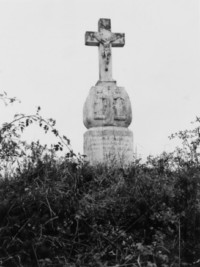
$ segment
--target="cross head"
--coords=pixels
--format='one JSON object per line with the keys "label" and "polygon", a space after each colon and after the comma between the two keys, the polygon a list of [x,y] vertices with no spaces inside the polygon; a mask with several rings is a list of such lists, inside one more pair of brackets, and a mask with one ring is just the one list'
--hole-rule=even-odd
{"label": "cross head", "polygon": [[102,81],[106,81],[108,82],[113,81],[112,76],[112,54],[111,47],[123,47],[125,43],[125,34],[123,33],[112,33],[111,30],[111,20],[109,19],[100,19],[98,23],[98,32],[87,31],[85,34],[85,45],[92,46],[98,46],[99,48],[99,80]]}

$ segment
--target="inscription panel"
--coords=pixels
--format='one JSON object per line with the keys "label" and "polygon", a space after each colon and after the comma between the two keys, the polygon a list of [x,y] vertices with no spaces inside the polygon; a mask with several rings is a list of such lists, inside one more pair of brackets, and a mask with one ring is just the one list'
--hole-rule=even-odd
{"label": "inscription panel", "polygon": [[93,129],[86,132],[84,136],[84,154],[87,155],[87,159],[93,164],[99,162],[104,163],[108,163],[108,161],[117,163],[121,163],[123,162],[127,164],[133,160],[133,136],[131,131],[127,129],[116,127],[117,129],[113,130],[114,127],[107,127],[111,129],[106,129],[106,127],[102,127],[104,129]]}

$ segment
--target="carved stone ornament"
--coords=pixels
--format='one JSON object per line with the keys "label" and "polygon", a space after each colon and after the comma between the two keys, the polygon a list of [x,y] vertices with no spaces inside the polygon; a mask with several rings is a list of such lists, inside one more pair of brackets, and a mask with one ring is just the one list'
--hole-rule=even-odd
{"label": "carved stone ornament", "polygon": [[98,28],[98,32],[87,31],[85,35],[85,44],[89,46],[98,46],[99,48],[99,80],[102,81],[113,81],[112,76],[112,53],[111,48],[114,47],[123,47],[125,43],[125,34],[123,33],[112,33],[111,30],[111,23],[110,19],[100,19],[99,21]]}
{"label": "carved stone ornament", "polygon": [[97,96],[94,103],[94,119],[101,120],[105,120],[106,118],[106,112],[108,108],[108,102],[109,100],[107,96],[105,95],[103,95],[102,91],[98,92],[97,91]]}
{"label": "carved stone ornament", "polygon": [[84,107],[84,123],[87,128],[102,126],[111,126],[128,127],[132,120],[132,113],[130,100],[127,93],[123,87],[118,87],[115,85],[111,86],[95,86],[91,88],[88,98],[86,100]]}

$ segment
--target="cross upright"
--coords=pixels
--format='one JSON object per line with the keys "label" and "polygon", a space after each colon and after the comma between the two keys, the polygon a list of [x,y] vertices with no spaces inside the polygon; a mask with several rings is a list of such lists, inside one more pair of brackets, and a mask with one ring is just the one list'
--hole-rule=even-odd
{"label": "cross upright", "polygon": [[85,45],[92,46],[98,46],[99,48],[99,80],[108,82],[113,81],[112,76],[112,54],[111,47],[123,47],[125,43],[125,34],[123,33],[112,33],[111,30],[111,20],[109,19],[99,19],[98,26],[98,32],[94,32],[88,31],[85,34]]}

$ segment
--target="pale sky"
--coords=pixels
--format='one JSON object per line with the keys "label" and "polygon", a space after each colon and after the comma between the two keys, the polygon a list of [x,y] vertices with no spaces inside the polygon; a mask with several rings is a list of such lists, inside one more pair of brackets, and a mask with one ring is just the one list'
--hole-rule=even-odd
{"label": "pale sky", "polygon": [[[196,116],[200,116],[200,58],[199,47],[200,25],[200,9],[198,0],[56,0],[0,0],[0,91],[6,91],[9,96],[15,96],[23,102],[7,108],[0,102],[1,114],[0,123],[10,120],[15,112],[34,113],[37,106],[41,106],[43,116],[55,118],[57,122],[57,129],[71,140],[72,148],[77,152],[83,153],[83,134],[86,130],[82,121],[82,112],[84,103],[91,87],[95,85],[98,79],[98,48],[84,45],[84,36],[86,31],[97,31],[98,18],[110,18],[113,32],[124,32],[126,45],[122,48],[113,48],[113,77],[117,82],[118,86],[124,86],[132,102],[133,120],[129,128],[134,132],[134,146],[142,157],[152,154],[156,155],[164,151],[170,151],[176,144],[167,138],[171,133],[188,128]],[[26,134],[28,139],[51,141],[51,135],[47,138],[36,129],[32,128]]]}

